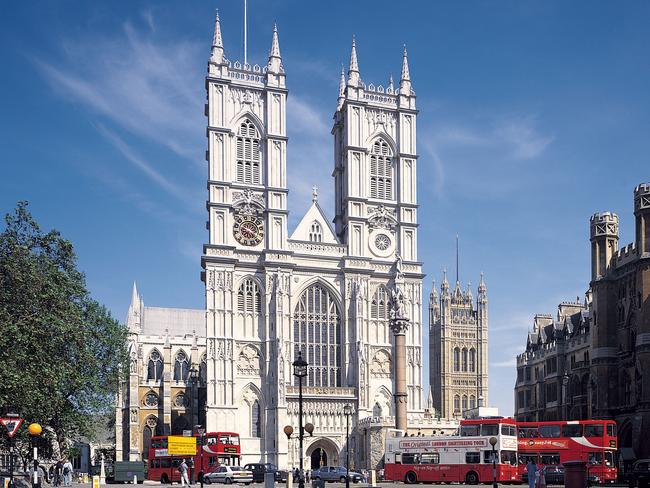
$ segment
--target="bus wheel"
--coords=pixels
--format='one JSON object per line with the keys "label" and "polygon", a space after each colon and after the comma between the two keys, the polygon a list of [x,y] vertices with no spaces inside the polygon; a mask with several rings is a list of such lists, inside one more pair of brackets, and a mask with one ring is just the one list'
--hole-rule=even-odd
{"label": "bus wheel", "polygon": [[466,474],[466,483],[472,485],[478,484],[479,478],[478,480],[478,476],[476,472],[471,471]]}
{"label": "bus wheel", "polygon": [[413,484],[417,483],[417,475],[413,471],[409,471],[405,476],[405,483],[409,484]]}
{"label": "bus wheel", "polygon": [[166,484],[170,481],[169,480],[166,474],[163,474],[160,480],[161,484]]}

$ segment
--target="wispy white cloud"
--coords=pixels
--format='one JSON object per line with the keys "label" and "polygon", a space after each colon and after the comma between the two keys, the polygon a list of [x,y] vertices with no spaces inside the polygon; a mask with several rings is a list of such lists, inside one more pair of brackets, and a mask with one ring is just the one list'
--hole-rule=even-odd
{"label": "wispy white cloud", "polygon": [[[34,59],[36,65],[53,88],[70,100],[83,105],[134,134],[145,137],[175,152],[186,160],[200,163],[200,155],[204,145],[201,128],[204,124],[202,113],[203,94],[200,73],[193,61],[200,58],[200,52],[203,47],[183,40],[154,40],[151,34],[147,35],[137,31],[130,22],[123,24],[122,35],[108,38],[90,37],[66,41],[62,46],[63,58],[57,61],[45,61]],[[153,14],[149,11],[142,14],[151,31],[156,30]]]}
{"label": "wispy white cloud", "polygon": [[539,157],[553,140],[553,136],[542,135],[536,128],[534,118],[530,117],[524,117],[522,118],[511,118],[500,122],[494,130],[494,134],[502,141],[509,146],[513,158],[519,160],[530,160]]}

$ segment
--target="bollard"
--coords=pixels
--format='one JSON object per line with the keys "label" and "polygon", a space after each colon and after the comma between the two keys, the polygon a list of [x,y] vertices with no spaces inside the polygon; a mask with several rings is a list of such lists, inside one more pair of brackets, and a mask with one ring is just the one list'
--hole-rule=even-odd
{"label": "bollard", "polygon": [[293,488],[293,471],[289,471],[287,475],[286,486],[288,488]]}
{"label": "bollard", "polygon": [[264,487],[267,488],[274,488],[275,486],[275,474],[271,472],[266,472],[264,475]]}
{"label": "bollard", "polygon": [[137,477],[138,476],[134,474],[133,479],[133,484],[136,485],[138,484]]}
{"label": "bollard", "polygon": [[377,486],[376,479],[376,470],[372,469],[374,470],[371,470],[371,485],[372,487],[376,487]]}

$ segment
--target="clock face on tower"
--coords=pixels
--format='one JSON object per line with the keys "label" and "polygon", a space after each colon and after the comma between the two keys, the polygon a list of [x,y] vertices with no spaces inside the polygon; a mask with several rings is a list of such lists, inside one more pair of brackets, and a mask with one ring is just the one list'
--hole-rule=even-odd
{"label": "clock face on tower", "polygon": [[236,240],[241,244],[247,246],[256,246],[262,242],[264,235],[264,231],[263,220],[259,217],[251,215],[235,215],[234,220],[233,233]]}

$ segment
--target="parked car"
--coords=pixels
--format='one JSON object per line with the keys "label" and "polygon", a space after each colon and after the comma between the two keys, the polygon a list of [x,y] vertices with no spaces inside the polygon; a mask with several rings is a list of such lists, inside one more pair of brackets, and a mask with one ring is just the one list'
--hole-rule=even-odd
{"label": "parked car", "polygon": [[273,473],[276,482],[287,482],[288,472],[285,470],[281,470],[275,465],[271,463],[249,463],[244,466],[244,469],[251,471],[253,474],[253,482],[264,482],[265,474],[268,473]]}
{"label": "parked car", "polygon": [[[565,485],[565,469],[563,465],[548,465],[540,468],[540,472],[544,473],[546,485]],[[588,482],[590,487],[593,484],[597,484],[600,482],[600,478],[596,475],[588,474]],[[522,482],[528,484],[528,475],[525,470],[522,475]]]}
{"label": "parked car", "polygon": [[[328,482],[338,481],[342,482],[346,482],[346,468],[339,466],[325,466],[311,472],[311,478],[314,480],[320,480]],[[349,471],[349,480],[355,483],[361,482],[363,478],[361,474],[353,471]]]}
{"label": "parked car", "polygon": [[231,466],[221,465],[212,472],[204,474],[204,483],[208,484],[215,483],[223,483],[227,484],[238,483],[242,483],[248,485],[253,482],[253,475],[252,471],[244,469],[243,467],[237,466]]}
{"label": "parked car", "polygon": [[637,461],[633,464],[632,469],[628,476],[628,480],[629,488],[648,488],[650,485],[650,459],[642,459]]}

